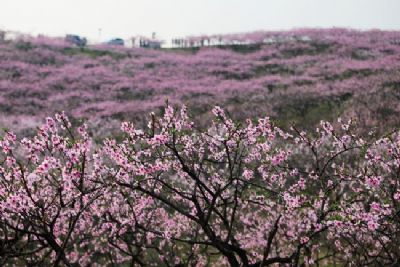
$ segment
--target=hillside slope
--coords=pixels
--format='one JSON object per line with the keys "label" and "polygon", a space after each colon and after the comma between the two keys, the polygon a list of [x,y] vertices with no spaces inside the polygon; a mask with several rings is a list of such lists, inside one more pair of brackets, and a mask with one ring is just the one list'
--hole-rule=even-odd
{"label": "hillside slope", "polygon": [[42,38],[32,38],[0,42],[0,126],[22,131],[38,124],[45,117],[63,109],[75,118],[90,119],[93,126],[106,135],[124,119],[140,121],[147,112],[160,110],[166,99],[173,104],[184,103],[191,107],[198,120],[204,122],[212,105],[221,105],[228,109],[232,116],[240,119],[269,115],[280,125],[286,127],[294,123],[306,128],[313,126],[322,119],[332,120],[337,117],[356,117],[366,131],[376,126],[381,132],[400,125],[400,32],[369,31],[363,32],[341,29],[324,30],[306,30],[286,32],[263,33],[270,41],[266,44],[238,45],[181,49],[154,50],[101,47],[76,48],[57,40]]}

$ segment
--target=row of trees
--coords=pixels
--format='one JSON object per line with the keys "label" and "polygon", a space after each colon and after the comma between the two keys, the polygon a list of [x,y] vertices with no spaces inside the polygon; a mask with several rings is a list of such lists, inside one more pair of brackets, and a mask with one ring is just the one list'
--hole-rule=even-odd
{"label": "row of trees", "polygon": [[[241,33],[226,34],[208,35],[191,36],[184,38],[177,38],[172,40],[172,44],[181,47],[198,47],[214,45],[231,45],[260,44],[283,43],[301,41],[306,42],[315,40],[336,41],[342,43],[344,42],[350,44],[359,39],[360,35],[364,35],[362,39],[365,43],[369,43],[373,39],[379,36],[382,36],[383,31],[379,30],[373,30],[362,33],[357,30],[342,28],[334,28],[323,30],[315,29],[300,28],[288,31],[261,31]],[[392,44],[400,44],[400,39],[397,31],[392,31],[390,32],[385,32],[386,37],[390,38]]]}
{"label": "row of trees", "polygon": [[177,111],[168,105],[162,117],[151,115],[146,129],[138,129],[131,123],[122,123],[123,136],[117,140],[107,139],[100,145],[95,145],[84,124],[74,130],[64,113],[48,119],[33,138],[20,140],[12,132],[6,132],[0,143],[1,153],[0,184],[0,265],[13,266],[116,266],[123,264],[134,266],[322,266],[335,263],[352,266],[398,266],[400,258],[400,135],[396,131],[379,138],[370,135],[366,140],[353,134],[354,122],[338,122],[335,126],[323,121],[315,132],[307,133],[293,127],[289,133],[278,128],[267,118],[235,124],[219,106],[213,109],[214,119],[207,129],[199,129],[189,118],[185,107]]}

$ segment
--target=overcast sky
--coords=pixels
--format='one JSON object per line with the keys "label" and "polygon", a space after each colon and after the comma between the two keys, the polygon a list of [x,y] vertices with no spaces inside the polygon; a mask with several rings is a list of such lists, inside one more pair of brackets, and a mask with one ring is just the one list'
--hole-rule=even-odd
{"label": "overcast sky", "polygon": [[67,33],[73,33],[82,35],[97,41],[101,32],[101,39],[104,40],[115,37],[125,38],[134,35],[140,34],[150,36],[152,32],[156,32],[159,37],[169,39],[173,37],[190,35],[241,32],[260,30],[275,30],[308,27],[348,27],[360,29],[400,29],[400,0],[195,0],[63,0],[0,0],[0,28],[35,34],[43,33],[48,35],[61,36]]}

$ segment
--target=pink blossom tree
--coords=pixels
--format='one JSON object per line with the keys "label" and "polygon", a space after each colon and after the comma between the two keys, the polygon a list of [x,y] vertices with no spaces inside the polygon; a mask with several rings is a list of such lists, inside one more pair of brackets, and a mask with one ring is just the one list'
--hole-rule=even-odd
{"label": "pink blossom tree", "polygon": [[162,117],[151,116],[147,129],[142,130],[127,122],[122,124],[123,137],[117,140],[107,139],[102,145],[94,146],[84,126],[73,131],[66,116],[61,114],[54,119],[49,118],[36,137],[20,141],[9,131],[0,142],[2,162],[0,173],[0,258],[3,265],[48,265],[85,266],[89,265],[174,266],[293,266],[327,265],[334,263],[357,266],[372,265],[398,265],[400,257],[399,243],[400,215],[400,135],[395,131],[377,139],[372,135],[364,139],[353,134],[354,122],[338,123],[337,127],[322,121],[315,132],[307,133],[295,127],[289,132],[282,131],[267,118],[235,124],[220,107],[213,108],[214,118],[209,128],[200,130],[190,119],[184,106],[180,111],[167,106]]}
{"label": "pink blossom tree", "polygon": [[46,124],[39,129],[37,135],[31,139],[24,139],[18,142],[14,134],[8,131],[0,142],[2,163],[0,171],[0,264],[23,265],[31,266],[48,265],[58,266],[62,264],[66,266],[87,265],[92,259],[90,248],[93,244],[100,207],[100,197],[106,192],[106,188],[100,184],[101,160],[93,150],[91,139],[87,133],[84,125],[77,129],[77,133],[73,133],[70,122],[64,114],[57,114],[56,119],[48,118]]}

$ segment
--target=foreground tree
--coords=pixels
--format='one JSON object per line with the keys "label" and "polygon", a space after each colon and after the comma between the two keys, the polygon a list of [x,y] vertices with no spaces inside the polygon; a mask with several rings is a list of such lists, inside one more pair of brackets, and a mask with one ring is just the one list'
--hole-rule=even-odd
{"label": "foreground tree", "polygon": [[0,143],[2,150],[2,161],[3,165],[0,170],[0,264],[36,266],[57,265],[62,264],[66,266],[80,265],[86,265],[93,259],[89,249],[95,236],[97,215],[100,209],[99,203],[100,197],[106,190],[103,185],[99,184],[100,172],[99,160],[92,150],[92,143],[84,126],[79,127],[76,134],[71,131],[71,125],[67,117],[63,114],[57,114],[56,119],[48,118],[45,125],[40,128],[37,135],[31,140],[25,139],[17,143],[15,135],[8,131]]}
{"label": "foreground tree", "polygon": [[84,127],[80,127],[75,135],[65,114],[57,115],[55,120],[49,118],[34,139],[18,142],[13,134],[8,132],[1,142],[3,165],[0,171],[0,259],[4,265],[61,265],[72,266],[103,265],[116,266],[128,263],[132,266],[322,266],[334,263],[356,266],[398,265],[400,257],[400,136],[396,131],[381,138],[368,137],[365,141],[351,133],[354,122],[340,123],[335,127],[324,121],[315,132],[308,134],[295,128],[289,133],[283,132],[267,118],[238,124],[229,119],[221,108],[215,107],[213,111],[215,118],[209,129],[200,130],[190,121],[185,107],[177,111],[168,105],[162,118],[152,115],[147,130],[136,129],[131,123],[122,123],[123,137],[116,140],[107,140],[95,149]]}
{"label": "foreground tree", "polygon": [[[310,136],[293,128],[293,135],[285,133],[273,125],[268,118],[260,119],[256,124],[248,120],[245,125],[236,124],[225,115],[222,109],[216,107],[213,111],[216,118],[209,130],[199,132],[188,118],[184,107],[179,113],[167,106],[164,117],[158,120],[153,116],[147,132],[135,129],[130,123],[125,123],[122,128],[128,137],[121,142],[106,141],[106,151],[116,164],[115,182],[120,189],[121,197],[121,208],[125,210],[124,204],[139,208],[135,216],[114,218],[119,226],[123,220],[129,227],[134,225],[146,235],[148,243],[156,245],[163,259],[170,257],[176,264],[195,265],[266,266],[272,264],[285,264],[293,266],[325,263],[332,260],[359,265],[397,263],[399,258],[398,241],[399,219],[398,134],[392,134],[375,142],[367,142],[350,133],[351,122],[341,125],[340,134],[328,123],[322,121],[321,128]],[[152,214],[150,221],[135,218],[150,209]],[[147,204],[135,205],[137,200],[141,204],[144,198]]]}

